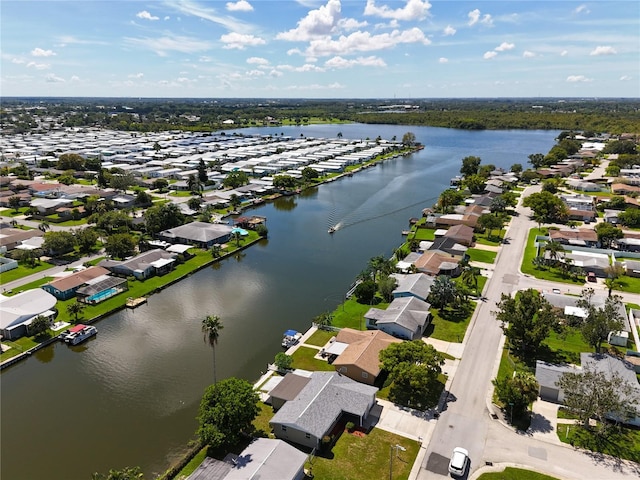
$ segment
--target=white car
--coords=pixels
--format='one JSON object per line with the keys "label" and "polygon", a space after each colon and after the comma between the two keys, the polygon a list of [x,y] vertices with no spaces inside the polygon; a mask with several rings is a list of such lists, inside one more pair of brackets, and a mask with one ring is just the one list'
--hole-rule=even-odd
{"label": "white car", "polygon": [[458,476],[464,475],[469,459],[469,454],[467,450],[461,447],[454,448],[450,461],[448,469],[450,474]]}

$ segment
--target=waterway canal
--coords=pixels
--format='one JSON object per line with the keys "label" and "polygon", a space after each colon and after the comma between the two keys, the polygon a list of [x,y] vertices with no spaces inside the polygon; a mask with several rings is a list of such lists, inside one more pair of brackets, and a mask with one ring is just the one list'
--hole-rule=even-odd
{"label": "waterway canal", "polygon": [[[212,349],[204,343],[199,324],[206,314],[219,314],[224,325],[216,351],[218,379],[235,376],[255,381],[280,349],[281,332],[290,328],[305,330],[313,317],[338,305],[352,281],[373,255],[388,255],[402,242],[401,231],[407,228],[409,217],[419,216],[422,208],[432,205],[451,177],[457,174],[463,157],[476,154],[486,163],[508,168],[514,163],[526,164],[528,154],[549,151],[557,131],[488,131],[472,132],[422,127],[370,125],[329,126],[242,130],[247,133],[334,138],[340,131],[344,138],[400,138],[410,130],[427,148],[410,156],[385,163],[311,191],[256,208],[254,213],[268,217],[269,240],[202,271],[150,298],[149,303],[135,310],[119,312],[98,323],[98,337],[77,348],[56,343],[1,374],[1,478],[5,480],[87,480],[93,472],[140,465],[148,478],[162,471],[181,454],[195,430],[198,404],[205,387],[213,381]],[[327,233],[328,227],[340,223],[341,227],[333,236]]]}

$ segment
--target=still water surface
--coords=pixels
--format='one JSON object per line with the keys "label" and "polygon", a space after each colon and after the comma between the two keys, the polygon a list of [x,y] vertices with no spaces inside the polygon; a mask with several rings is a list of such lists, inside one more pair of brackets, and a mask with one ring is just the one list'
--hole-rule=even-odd
{"label": "still water surface", "polygon": [[[514,163],[526,164],[528,154],[549,152],[558,131],[490,131],[470,132],[438,128],[373,125],[320,126],[241,130],[245,133],[335,138],[340,131],[344,138],[400,138],[410,130],[427,148],[408,157],[397,159],[294,197],[288,197],[248,212],[266,216],[270,236],[266,241],[200,272],[150,298],[148,305],[114,314],[98,323],[98,337],[77,348],[57,343],[1,374],[1,479],[6,480],[88,480],[93,472],[140,465],[148,478],[162,471],[181,454],[195,430],[197,410],[204,388],[213,381],[212,350],[204,341],[200,328],[201,319],[208,314],[219,314],[224,325],[216,351],[218,379],[235,376],[255,381],[280,349],[282,332],[290,328],[305,330],[317,314],[335,308],[358,273],[374,255],[389,255],[402,242],[401,231],[407,228],[409,217],[420,216],[421,209],[433,204],[452,176],[457,175],[463,156],[479,155],[484,163],[508,168]],[[329,226],[340,223],[341,227],[333,236],[326,233]]]}

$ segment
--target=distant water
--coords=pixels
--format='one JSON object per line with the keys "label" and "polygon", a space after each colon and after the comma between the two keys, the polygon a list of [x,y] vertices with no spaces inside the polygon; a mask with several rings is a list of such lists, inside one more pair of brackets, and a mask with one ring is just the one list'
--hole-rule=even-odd
{"label": "distant water", "polygon": [[[57,344],[1,373],[1,478],[11,480],[87,480],[93,472],[141,465],[147,479],[164,470],[180,455],[197,428],[197,409],[203,390],[213,380],[212,349],[204,342],[200,327],[201,319],[208,314],[219,314],[224,325],[216,351],[218,379],[234,376],[255,380],[279,351],[283,331],[290,328],[305,331],[313,317],[338,305],[352,282],[373,255],[388,255],[404,241],[400,231],[407,228],[409,218],[420,216],[422,208],[432,205],[453,176],[458,173],[463,156],[479,155],[485,163],[508,168],[514,163],[526,164],[528,154],[549,152],[558,131],[462,131],[436,128],[375,125],[325,125],[321,126],[248,129],[240,133],[335,138],[340,131],[344,138],[400,138],[410,130],[426,148],[409,156],[384,163],[347,178],[255,208],[252,213],[267,216],[269,239],[215,266],[203,270],[150,298],[147,305],[115,314],[97,324],[99,336],[78,348]],[[329,236],[328,227],[340,223],[341,229]]]}

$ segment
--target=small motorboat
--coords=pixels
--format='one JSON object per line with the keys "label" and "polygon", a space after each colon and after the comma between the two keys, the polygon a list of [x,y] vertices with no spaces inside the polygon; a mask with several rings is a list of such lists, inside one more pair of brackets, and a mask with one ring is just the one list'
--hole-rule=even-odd
{"label": "small motorboat", "polygon": [[282,343],[282,347],[286,348],[290,348],[290,347],[295,345],[299,342],[302,337],[302,333],[294,330],[288,330],[284,333]]}
{"label": "small motorboat", "polygon": [[332,226],[332,228],[331,226],[328,230],[328,233],[331,234],[335,233],[336,229],[336,228]]}

